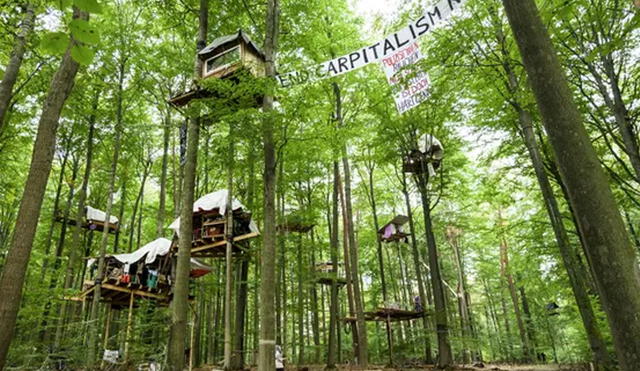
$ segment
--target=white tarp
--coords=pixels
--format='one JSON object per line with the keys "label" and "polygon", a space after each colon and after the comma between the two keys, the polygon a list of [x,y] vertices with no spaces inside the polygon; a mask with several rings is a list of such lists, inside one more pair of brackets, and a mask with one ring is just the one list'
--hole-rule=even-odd
{"label": "white tarp", "polygon": [[376,43],[340,57],[320,64],[307,69],[278,75],[276,78],[281,87],[286,88],[335,76],[350,72],[389,56],[402,48],[435,29],[451,16],[453,12],[462,6],[465,0],[439,0],[435,5],[429,6],[423,16],[397,32]]}
{"label": "white tarp", "polygon": [[[195,201],[193,207],[193,213],[198,212],[211,211],[218,208],[221,215],[226,215],[226,210],[228,195],[228,190],[223,189],[212,193],[208,194]],[[232,208],[234,211],[243,208],[246,212],[247,208],[236,199],[232,199]],[[168,227],[171,229],[177,234],[179,233],[180,225],[180,218],[178,218]],[[253,220],[250,223],[250,230],[253,232],[258,232],[258,229]]]}
{"label": "white tarp", "polygon": [[[130,265],[140,261],[144,258],[144,264],[152,264],[157,258],[167,255],[170,250],[172,242],[165,238],[159,238],[131,253],[112,255],[113,258],[126,265]],[[212,267],[196,259],[191,258],[191,270],[197,270],[212,271]],[[97,259],[88,259],[87,266],[89,267],[94,264]]]}
{"label": "white tarp", "polygon": [[[101,222],[105,222],[106,218],[106,213],[100,210],[94,208],[90,206],[86,206],[86,219]],[[111,224],[117,224],[120,220],[116,217],[111,215],[109,219]]]}
{"label": "white tarp", "polygon": [[419,138],[418,147],[421,152],[427,156],[430,161],[427,164],[428,171],[430,176],[432,177],[436,175],[435,169],[432,162],[438,162],[442,160],[444,155],[444,150],[442,145],[440,141],[431,134],[425,134]]}
{"label": "white tarp", "polygon": [[[159,238],[145,245],[139,249],[131,253],[120,254],[110,256],[124,264],[133,264],[145,258],[145,264],[153,263],[157,257],[165,256],[169,252],[171,245],[171,241],[165,238]],[[97,260],[95,259],[89,259],[87,265],[90,266]]]}

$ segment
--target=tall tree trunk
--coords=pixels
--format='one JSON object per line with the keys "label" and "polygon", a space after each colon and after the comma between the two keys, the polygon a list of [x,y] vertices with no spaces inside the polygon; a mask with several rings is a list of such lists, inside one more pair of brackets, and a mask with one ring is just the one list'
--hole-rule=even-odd
{"label": "tall tree trunk", "polygon": [[[275,364],[275,320],[274,295],[276,244],[275,205],[276,159],[274,137],[274,118],[271,114],[274,100],[273,91],[264,96],[263,110],[265,116],[263,120],[264,172],[264,231],[261,271],[262,277],[260,291],[260,330],[258,371],[272,371]],[[268,0],[266,16],[266,33],[264,47],[266,62],[266,77],[275,77],[275,59],[277,51],[279,27],[279,0]]]}
{"label": "tall tree trunk", "polygon": [[[139,190],[134,203],[129,231],[128,251],[130,254],[133,250],[134,234],[138,209],[142,210],[142,202],[144,191],[145,186],[149,172],[150,172],[152,163],[149,157],[144,163],[143,168],[143,172]],[[142,214],[142,211],[139,212]]]}
{"label": "tall tree trunk", "polygon": [[171,130],[171,119],[170,108],[168,107],[163,130],[163,150],[160,180],[159,202],[157,218],[156,238],[164,237],[164,227],[166,210],[167,176],[170,134]]}
{"label": "tall tree trunk", "polygon": [[[424,310],[426,311],[426,304],[431,302],[431,299],[427,297],[421,264],[420,254],[417,245],[417,238],[415,224],[413,218],[413,212],[409,195],[407,179],[406,178],[406,174],[403,172],[401,177],[402,191],[405,201],[411,236],[411,246],[415,272],[418,285],[420,300]],[[429,319],[426,315],[422,318],[423,330],[424,328],[425,358],[425,363],[429,364],[433,363],[430,338],[428,334],[430,330],[429,327]]]}
{"label": "tall tree trunk", "polygon": [[[383,257],[382,242],[377,235],[378,231],[380,228],[377,213],[377,207],[374,188],[374,181],[373,177],[375,168],[375,164],[371,159],[366,163],[368,179],[368,197],[372,210],[374,226],[374,231],[376,234],[378,264],[380,273],[383,302],[384,306],[388,301],[388,296]],[[392,347],[392,336],[391,327],[389,321],[385,321],[385,326],[387,341],[389,360],[389,365],[393,364]],[[421,276],[417,278],[421,283]],[[427,356],[428,359],[431,356]],[[427,347],[429,346],[427,342]]]}
{"label": "tall tree trunk", "polygon": [[568,276],[569,280],[582,320],[594,359],[597,364],[605,368],[611,368],[612,361],[607,351],[605,342],[600,331],[586,284],[587,280],[586,273],[571,246],[567,232],[562,220],[562,216],[544,165],[538,144],[535,137],[531,115],[525,110],[519,107],[519,121],[524,140],[531,159],[545,204],[546,209],[554,232],[559,252]]}
{"label": "tall tree trunk", "polygon": [[[86,160],[82,183],[78,196],[77,207],[75,211],[75,216],[76,224],[73,228],[72,239],[72,248],[69,253],[69,260],[67,264],[65,278],[63,287],[65,291],[72,287],[77,266],[81,257],[80,253],[84,248],[81,235],[83,227],[82,222],[85,218],[85,204],[91,171],[93,158],[93,141],[97,116],[97,112],[101,90],[96,87],[93,98],[91,113],[88,119],[89,127],[86,148]],[[62,301],[59,312],[54,345],[54,349],[58,350],[61,342],[64,331],[64,322],[67,315],[67,301]]]}
{"label": "tall tree trunk", "polygon": [[[232,310],[234,310],[233,305],[233,231],[234,224],[233,217],[233,176],[235,143],[233,126],[233,122],[229,122],[229,134],[228,138],[229,144],[227,164],[228,168],[227,177],[226,221],[225,231],[226,245],[226,256],[225,305],[224,330],[224,368],[227,370],[231,368],[233,344],[232,333],[233,333]],[[243,328],[239,328],[238,331],[242,332]]]}
{"label": "tall tree trunk", "polygon": [[[72,206],[73,199],[76,187],[75,186],[79,165],[79,158],[74,158],[72,165],[72,176],[69,188],[69,192],[66,201],[60,233],[54,255],[54,263],[51,278],[50,276],[49,290],[52,291],[57,287],[58,279],[60,274],[59,270],[61,265],[61,257],[63,253],[65,242],[69,218]],[[44,307],[42,328],[40,335],[40,341],[43,343],[50,343],[49,341],[48,317],[50,313],[52,304],[51,297],[49,297]]]}
{"label": "tall tree trunk", "polygon": [[[502,235],[500,243],[500,261],[501,273],[507,284],[515,314],[522,347],[522,355],[525,362],[531,362],[530,348],[529,343],[521,313],[514,280],[509,265],[508,246],[505,235]],[[500,216],[500,223],[502,227],[502,220]]]}
{"label": "tall tree trunk", "polygon": [[97,359],[96,354],[98,339],[98,322],[101,294],[101,284],[104,277],[105,263],[110,228],[106,227],[111,218],[114,195],[116,188],[117,167],[120,155],[123,114],[123,92],[126,69],[128,58],[126,55],[122,55],[119,62],[118,85],[116,96],[116,121],[114,129],[115,133],[113,155],[107,192],[108,196],[105,211],[105,228],[103,228],[98,259],[97,274],[95,281],[93,301],[90,313],[88,355],[87,361],[89,366],[93,366]]}
{"label": "tall tree trunk", "polygon": [[[176,266],[176,279],[174,285],[174,293],[171,308],[171,320],[169,340],[167,354],[167,362],[170,371],[181,371],[185,365],[185,358],[184,343],[187,330],[190,261],[193,233],[193,218],[192,213],[194,198],[195,177],[197,166],[197,157],[200,123],[197,111],[188,121],[186,164],[184,165],[179,236],[177,261]],[[199,19],[199,27],[196,47],[198,51],[204,48],[206,44],[208,24],[208,0],[200,0]],[[194,75],[196,79],[201,77],[202,63],[197,56],[194,67]]]}
{"label": "tall tree trunk", "polygon": [[3,132],[6,115],[12,96],[13,88],[16,82],[26,49],[28,38],[32,31],[34,26],[35,12],[35,5],[29,2],[24,5],[24,14],[22,19],[22,23],[16,37],[10,59],[4,70],[2,81],[0,83],[0,135]]}
{"label": "tall tree trunk", "polygon": [[634,370],[640,363],[640,319],[637,315],[640,310],[640,274],[635,253],[608,183],[607,177],[601,166],[582,122],[582,118],[574,101],[561,65],[533,0],[503,0],[508,18],[515,35],[548,134],[557,160],[562,178],[567,187],[572,205],[585,238],[585,247],[590,258],[604,308],[608,316],[620,365],[625,370]]}
{"label": "tall tree trunk", "polygon": [[422,201],[425,230],[429,259],[429,263],[435,308],[435,319],[438,342],[438,367],[449,367],[453,362],[453,357],[451,347],[448,336],[449,332],[444,288],[440,270],[438,252],[431,219],[431,211],[427,185],[428,183],[428,173],[420,173],[416,175],[416,180]]}
{"label": "tall tree trunk", "polygon": [[56,223],[56,219],[60,211],[59,205],[62,188],[64,181],[64,177],[68,160],[70,155],[71,135],[63,140],[64,144],[63,149],[62,161],[54,200],[51,222],[46,239],[46,244],[44,254],[44,258],[41,275],[41,281],[44,281],[48,268],[50,248],[53,244],[53,236]]}
{"label": "tall tree trunk", "polygon": [[305,347],[304,340],[305,342],[304,325],[304,289],[303,287],[306,281],[303,273],[305,269],[303,261],[303,238],[301,233],[298,233],[297,264],[298,295],[297,299],[298,331],[298,351],[297,364],[300,366],[304,364],[304,351]]}
{"label": "tall tree trunk", "polygon": [[[46,186],[53,160],[57,128],[60,114],[65,102],[71,91],[79,66],[77,62],[71,57],[71,49],[76,41],[72,41],[63,57],[59,68],[52,79],[48,94],[44,103],[32,154],[32,159],[15,225],[11,246],[8,252],[0,280],[0,295],[3,299],[0,303],[0,370],[4,367],[9,347],[14,333],[18,310],[20,305],[27,266],[32,248]],[[74,19],[89,20],[87,13],[74,8]]]}
{"label": "tall tree trunk", "polygon": [[339,240],[338,224],[339,224],[338,208],[339,188],[339,166],[337,161],[333,161],[333,184],[332,201],[330,231],[330,242],[332,269],[332,276],[331,287],[330,301],[329,320],[329,329],[328,350],[327,369],[336,369],[336,361],[338,350],[338,313],[339,309],[338,305],[338,287],[336,279],[338,278],[338,262]]}
{"label": "tall tree trunk", "polygon": [[471,351],[467,345],[472,336],[470,320],[468,297],[466,287],[466,278],[464,268],[463,258],[461,253],[459,244],[460,230],[453,226],[448,226],[446,230],[446,237],[454,252],[454,264],[456,267],[458,278],[458,303],[460,316],[463,350],[462,348],[464,364],[471,362]]}
{"label": "tall tree trunk", "polygon": [[245,357],[244,355],[245,351],[245,328],[247,308],[248,290],[248,285],[249,257],[243,257],[240,263],[240,269],[238,272],[238,289],[236,298],[235,326],[236,330],[234,340],[234,352],[232,360],[232,369],[239,370],[244,369]]}

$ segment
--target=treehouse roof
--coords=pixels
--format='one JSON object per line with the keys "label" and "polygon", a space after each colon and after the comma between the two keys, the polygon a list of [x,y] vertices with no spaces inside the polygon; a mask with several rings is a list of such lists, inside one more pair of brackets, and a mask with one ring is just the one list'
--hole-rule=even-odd
{"label": "treehouse roof", "polygon": [[212,43],[207,46],[198,53],[201,59],[207,59],[227,49],[231,46],[237,45],[241,41],[254,50],[254,52],[264,59],[265,56],[261,49],[256,45],[241,28],[237,33],[216,38]]}

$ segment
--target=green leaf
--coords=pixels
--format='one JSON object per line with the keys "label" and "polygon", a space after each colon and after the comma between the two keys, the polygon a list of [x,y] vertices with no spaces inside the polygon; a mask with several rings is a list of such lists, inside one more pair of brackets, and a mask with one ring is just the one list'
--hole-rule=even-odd
{"label": "green leaf", "polygon": [[95,55],[95,51],[86,46],[80,45],[74,45],[71,51],[71,55],[74,60],[83,65],[90,65]]}
{"label": "green leaf", "polygon": [[74,5],[80,9],[84,10],[90,13],[100,14],[102,11],[102,9],[100,5],[97,0],[73,0]]}
{"label": "green leaf", "polygon": [[70,26],[71,32],[74,38],[75,39],[86,44],[95,45],[99,43],[100,39],[98,32],[95,30],[94,26],[87,21],[80,19],[75,19],[70,22]]}
{"label": "green leaf", "polygon": [[62,32],[50,32],[45,34],[40,43],[40,47],[42,48],[45,53],[53,55],[58,55],[63,53],[66,49],[69,43],[69,37],[66,33]]}

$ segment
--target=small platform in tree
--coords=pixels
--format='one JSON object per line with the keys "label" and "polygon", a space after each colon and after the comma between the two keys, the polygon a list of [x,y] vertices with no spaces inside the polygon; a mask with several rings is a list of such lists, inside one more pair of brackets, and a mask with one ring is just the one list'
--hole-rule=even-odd
{"label": "small platform in tree", "polygon": [[408,237],[410,234],[404,232],[402,227],[409,221],[409,217],[402,215],[397,215],[388,223],[378,230],[378,237],[380,241],[388,243],[401,241],[408,242]]}
{"label": "small platform in tree", "polygon": [[[405,310],[393,308],[378,308],[378,310],[364,313],[365,319],[366,321],[377,322],[392,322],[409,321],[425,317],[427,315],[425,311],[421,312]],[[346,322],[351,322],[356,321],[356,317],[346,317],[342,320]]]}
{"label": "small platform in tree", "polygon": [[[105,223],[106,216],[103,211],[87,206],[85,209],[85,214],[84,218],[81,222],[81,227],[86,230],[103,232],[106,225],[109,229],[109,233],[115,234],[119,228],[119,222],[117,218],[113,216],[110,216],[110,223]],[[78,223],[76,219],[72,218],[66,218],[66,224],[69,226],[76,226]],[[61,213],[55,216],[55,221],[61,223],[65,222],[65,217]]]}

